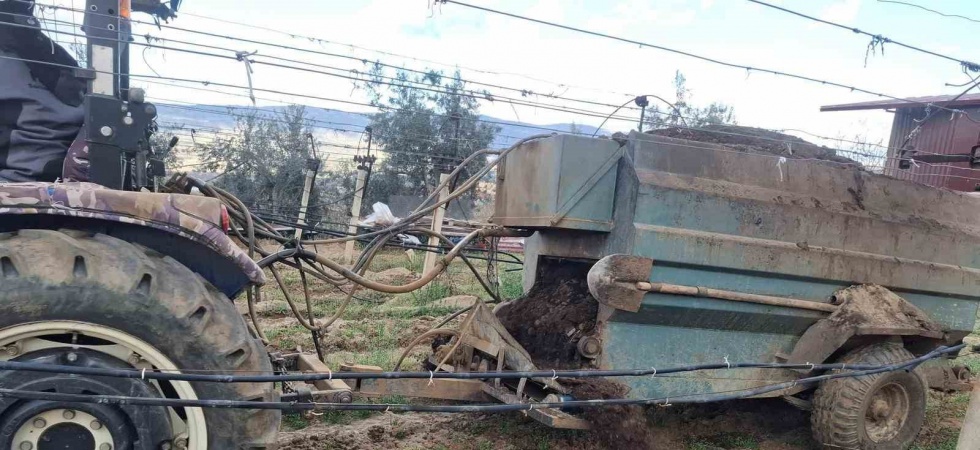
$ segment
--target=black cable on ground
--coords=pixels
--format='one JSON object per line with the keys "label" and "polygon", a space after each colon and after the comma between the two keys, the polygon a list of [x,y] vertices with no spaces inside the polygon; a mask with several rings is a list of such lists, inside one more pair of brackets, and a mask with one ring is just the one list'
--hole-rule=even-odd
{"label": "black cable on ground", "polygon": [[287,411],[336,411],[349,410],[374,411],[462,413],[524,411],[539,409],[589,408],[634,405],[646,406],[727,401],[747,398],[804,385],[809,385],[832,379],[858,377],[900,370],[912,369],[924,362],[962,349],[964,344],[952,347],[941,347],[917,358],[905,362],[881,366],[876,369],[826,374],[754,388],[715,394],[688,394],[675,397],[635,399],[576,400],[562,402],[540,402],[509,404],[423,405],[379,403],[381,404],[272,402],[255,401],[155,398],[106,395],[92,395],[29,391],[0,388],[0,398],[100,404],[181,407],[256,409],[271,409]]}
{"label": "black cable on ground", "polygon": [[[749,363],[729,362],[692,365],[663,368],[608,370],[554,370],[450,373],[446,372],[356,372],[302,373],[271,375],[233,375],[182,373],[56,365],[10,361],[0,361],[0,370],[11,370],[50,373],[177,381],[234,383],[245,382],[300,382],[330,380],[385,379],[481,379],[564,378],[628,377],[662,375],[695,371],[754,368],[760,369],[819,370],[876,370],[890,365],[857,365],[837,363],[825,364]],[[947,354],[961,350],[966,344],[950,347],[941,347],[929,353]]]}

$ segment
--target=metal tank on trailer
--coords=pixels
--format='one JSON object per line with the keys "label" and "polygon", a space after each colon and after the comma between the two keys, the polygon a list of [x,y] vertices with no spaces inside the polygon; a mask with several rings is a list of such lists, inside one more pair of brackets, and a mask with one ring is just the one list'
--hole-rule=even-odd
{"label": "metal tank on trailer", "polygon": [[[941,345],[958,342],[975,328],[980,280],[980,200],[959,193],[894,179],[850,165],[738,150],[723,146],[634,132],[604,140],[562,134],[529,142],[506,157],[499,168],[494,224],[537,230],[526,242],[524,285],[527,299],[548,296],[555,277],[575,273],[588,277],[588,287],[596,301],[594,320],[582,327],[547,331],[565,334],[567,347],[577,351],[563,363],[584,368],[650,368],[730,361],[819,363],[838,360],[849,351],[872,342],[897,343],[917,355]],[[727,391],[800,378],[798,371],[749,369],[621,379],[630,387],[630,397],[649,398]],[[922,370],[930,378],[963,377],[948,366]],[[515,336],[540,331],[531,322],[508,327]],[[813,386],[802,386],[766,395],[789,395]]]}

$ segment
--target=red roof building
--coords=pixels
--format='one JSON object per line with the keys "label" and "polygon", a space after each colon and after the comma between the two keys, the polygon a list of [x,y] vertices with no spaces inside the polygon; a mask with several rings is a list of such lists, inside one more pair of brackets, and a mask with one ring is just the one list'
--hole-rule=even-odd
{"label": "red roof building", "polygon": [[899,168],[899,150],[920,123],[935,106],[962,111],[962,114],[944,110],[937,110],[928,121],[922,122],[919,130],[908,143],[907,149],[913,149],[920,154],[968,154],[972,148],[980,143],[980,94],[969,94],[952,101],[955,95],[921,97],[899,100],[886,100],[847,104],[822,106],[820,111],[846,111],[883,109],[894,114],[885,169],[887,175],[935,186],[962,191],[980,191],[980,170],[970,169],[969,163],[918,163],[905,170]]}

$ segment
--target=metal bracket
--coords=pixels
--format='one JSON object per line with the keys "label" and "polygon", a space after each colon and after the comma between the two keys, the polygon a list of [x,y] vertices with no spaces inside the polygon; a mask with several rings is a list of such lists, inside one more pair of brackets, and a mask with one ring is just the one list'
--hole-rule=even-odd
{"label": "metal bracket", "polygon": [[553,226],[562,220],[570,211],[601,179],[622,157],[625,153],[625,147],[621,147],[616,151],[601,165],[597,171],[593,173],[587,181],[579,187],[573,195],[565,202],[561,206],[555,214],[550,218],[550,224]]}
{"label": "metal bracket", "polygon": [[[155,106],[147,103],[124,102],[117,98],[103,95],[92,94],[85,96],[85,106],[87,134],[87,142],[89,146],[90,163],[89,176],[91,181],[113,189],[139,188],[147,185],[146,154],[149,150],[148,133],[157,113]],[[130,157],[136,157],[131,169],[129,161]],[[127,170],[132,170],[132,178],[126,177]]]}
{"label": "metal bracket", "polygon": [[980,167],[980,155],[977,154],[980,152],[980,144],[972,147],[969,153],[955,154],[930,154],[918,155],[915,150],[903,150],[900,152],[899,169],[907,170],[911,168],[914,162],[920,162],[929,164],[946,163],[968,163],[971,168]]}

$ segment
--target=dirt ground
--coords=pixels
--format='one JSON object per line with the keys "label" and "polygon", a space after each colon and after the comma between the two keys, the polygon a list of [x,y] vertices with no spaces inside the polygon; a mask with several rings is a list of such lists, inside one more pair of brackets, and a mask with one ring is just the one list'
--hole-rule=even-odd
{"label": "dirt ground", "polygon": [[758,128],[730,125],[706,125],[703,129],[681,128],[666,128],[647,131],[647,133],[674,138],[703,142],[722,144],[736,150],[753,153],[765,153],[774,154],[791,158],[811,158],[841,163],[854,164],[860,166],[859,162],[837,154],[835,150],[830,148],[816,145],[798,137]]}
{"label": "dirt ground", "polygon": [[[653,407],[637,415],[623,414],[622,420],[636,420],[648,430],[642,443],[629,444],[624,435],[550,429],[518,413],[494,414],[454,414],[342,412],[319,415],[288,415],[284,419],[280,442],[283,450],[332,449],[574,449],[637,448],[707,450],[723,449],[804,450],[815,448],[809,432],[809,415],[776,398],[696,406]],[[376,365],[390,370],[411,339],[459,308],[438,301],[454,295],[473,295],[489,299],[463,264],[453,264],[449,272],[424,289],[410,294],[387,295],[361,290],[322,341],[329,365],[336,367],[343,362]],[[968,394],[930,394],[926,424],[913,449],[919,450],[953,450],[968,400]],[[271,286],[264,290],[264,301],[258,305],[261,326],[275,348],[286,350],[313,348],[309,333],[296,323],[281,293]],[[421,269],[421,254],[410,257],[401,251],[385,251],[373,263],[369,277],[399,284]],[[334,315],[344,295],[333,287],[318,282],[312,286],[314,312],[319,318]],[[512,299],[521,295],[521,273],[517,265],[501,266],[501,296]],[[298,274],[288,269],[282,273],[292,295],[305,311]],[[405,368],[417,370],[430,347],[426,343],[408,351]],[[396,397],[381,399],[387,403],[427,402]],[[965,359],[975,372],[980,371],[980,358]],[[341,255],[342,249],[320,249],[324,254]],[[602,421],[617,420],[616,414],[606,414]],[[485,272],[485,263],[477,262],[478,271]]]}

